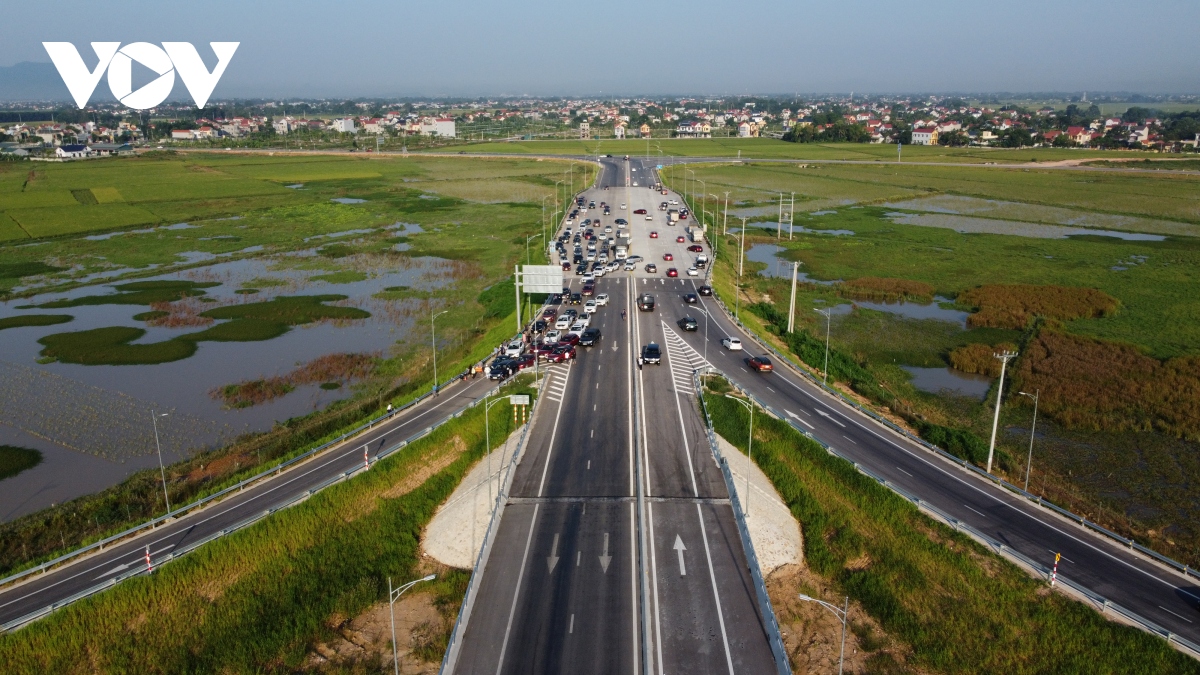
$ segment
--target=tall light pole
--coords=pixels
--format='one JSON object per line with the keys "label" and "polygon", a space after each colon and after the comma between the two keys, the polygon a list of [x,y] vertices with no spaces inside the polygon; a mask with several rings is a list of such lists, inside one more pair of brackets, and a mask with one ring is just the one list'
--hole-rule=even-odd
{"label": "tall light pole", "polygon": [[782,200],[783,194],[779,192],[779,208],[777,224],[777,240],[781,239],[781,235],[782,217],[783,214],[782,209]]}
{"label": "tall light pole", "polygon": [[829,344],[830,332],[831,308],[821,309],[814,308],[814,311],[825,316],[827,320],[827,332],[825,354],[825,363],[823,371],[823,384],[827,385],[828,373]]}
{"label": "tall light pole", "polygon": [[555,181],[555,210],[554,217],[555,215],[556,232],[559,221],[558,217],[559,211],[559,186],[564,181]]}
{"label": "tall light pole", "polygon": [[[492,406],[504,402],[505,399],[501,398],[488,402],[485,401],[485,446],[488,457],[488,472],[489,500],[492,500],[491,483],[492,472],[491,455],[492,455],[490,443],[490,425],[488,412]],[[496,500],[499,497],[497,485],[497,493]],[[535,364],[537,359],[535,354]]]}
{"label": "tall light pole", "polygon": [[840,608],[827,602],[802,594],[798,598],[803,601],[817,603],[834,614],[842,622],[841,640],[841,644],[839,656],[839,675],[843,672],[845,638],[845,632],[848,613],[848,596],[846,596],[844,608]]}
{"label": "tall light pole", "polygon": [[706,229],[705,223],[703,222],[704,218],[704,214],[706,207],[706,202],[707,196],[706,189],[706,185],[705,181],[697,179],[696,182],[700,182],[702,186],[702,194],[701,223],[702,229]]}
{"label": "tall light pole", "polygon": [[1005,351],[999,354],[992,355],[1002,361],[1002,369],[998,383],[997,390],[997,394],[991,439],[989,446],[986,471],[991,475],[994,454],[994,450],[998,427],[998,421],[1001,407],[1004,378],[1008,361],[1016,357],[1018,353],[1014,352]]}
{"label": "tall light pole", "polygon": [[739,246],[739,251],[738,274],[737,281],[735,287],[735,318],[740,321],[740,285],[743,271],[745,244],[746,218],[742,218],[741,239]]}
{"label": "tall light pole", "polygon": [[793,270],[789,308],[787,332],[791,334],[794,330],[794,322],[795,302],[797,286],[798,270],[799,261],[794,261],[793,266]]}
{"label": "tall light pole", "polygon": [[169,413],[165,413],[159,414],[152,410],[151,413],[154,430],[158,459],[160,466],[160,473],[162,480],[164,495],[164,499],[166,506],[167,516],[171,514],[171,510],[165,477],[165,470],[161,454],[161,447],[159,437],[157,430],[157,418],[168,416]]}
{"label": "tall light pole", "polygon": [[[689,208],[693,208],[688,196],[690,194],[688,190],[687,176],[685,174],[685,203]],[[692,180],[695,181],[695,175],[693,170],[685,168],[686,173],[692,174]]]}
{"label": "tall light pole", "polygon": [[438,394],[438,385],[437,364],[436,357],[437,353],[436,344],[436,335],[435,322],[437,317],[441,315],[449,312],[449,310],[444,310],[431,316],[431,343],[433,358],[434,377],[432,390],[435,396]]}
{"label": "tall light pole", "polygon": [[[715,231],[715,213],[713,213],[714,219],[714,232],[712,237],[709,238],[713,249],[713,259],[710,266],[710,271],[715,268],[717,256],[717,248],[718,236]],[[708,195],[713,196],[715,201],[718,199],[717,195],[713,194]]]}
{"label": "tall light pole", "polygon": [[738,402],[749,410],[750,419],[749,428],[749,435],[747,455],[746,488],[746,504],[745,513],[748,518],[750,514],[750,479],[753,433],[753,428],[754,410],[753,405],[740,398],[726,394],[725,397]]}
{"label": "tall light pole", "polygon": [[728,201],[729,191],[724,191],[725,200],[724,205],[724,212],[722,233],[723,235],[727,234],[728,205]]}
{"label": "tall light pole", "polygon": [[1028,492],[1029,481],[1030,477],[1031,462],[1035,433],[1038,405],[1038,401],[1040,394],[1040,389],[1035,389],[1035,393],[1031,395],[1025,392],[1017,392],[1021,395],[1034,399],[1034,408],[1031,429],[1029,449],[1028,453],[1026,473],[1024,485],[1024,490]]}
{"label": "tall light pole", "polygon": [[404,592],[418,583],[432,581],[436,576],[434,573],[427,576],[410,582],[398,588],[393,589],[391,583],[391,578],[388,576],[389,590],[389,611],[391,622],[392,641],[394,662],[394,671],[395,675],[399,675],[398,658],[398,651],[396,641],[394,614],[394,604]]}
{"label": "tall light pole", "polygon": [[789,208],[789,240],[793,239],[794,227],[794,197],[795,193],[794,190],[791,194],[791,198]]}

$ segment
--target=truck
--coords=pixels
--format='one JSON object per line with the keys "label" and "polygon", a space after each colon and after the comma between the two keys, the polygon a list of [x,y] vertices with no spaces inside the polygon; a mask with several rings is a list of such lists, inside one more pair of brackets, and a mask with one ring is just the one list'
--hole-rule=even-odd
{"label": "truck", "polygon": [[627,246],[620,244],[616,245],[615,258],[617,260],[623,260],[627,258],[628,253]]}

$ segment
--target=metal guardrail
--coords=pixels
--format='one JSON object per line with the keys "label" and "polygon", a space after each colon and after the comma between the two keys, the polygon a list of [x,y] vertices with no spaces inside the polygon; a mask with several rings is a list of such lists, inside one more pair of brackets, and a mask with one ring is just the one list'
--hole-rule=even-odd
{"label": "metal guardrail", "polygon": [[[283,503],[257,513],[179,549],[150,560],[154,568],[174,560],[212,541],[242,529],[278,511],[295,505],[330,486],[344,481],[362,471],[368,470],[368,465],[364,464],[343,472],[291,498]],[[90,587],[71,596],[1,625],[0,632],[8,632],[20,628],[49,614],[58,609],[107,589],[129,578],[146,574],[149,570],[141,566]],[[450,415],[410,437],[382,450],[370,461],[371,465],[431,433],[443,425],[462,416],[465,411],[476,406],[486,398],[481,398],[468,404],[464,409]],[[498,386],[488,391],[485,397],[500,390]],[[416,404],[416,400],[408,405]]]}
{"label": "metal guardrail", "polygon": [[[465,596],[459,611],[438,673],[452,673],[461,649],[461,644],[482,583],[482,572],[486,567],[501,521],[506,500],[514,478],[516,468],[523,455],[529,431],[532,427],[542,397],[540,390],[533,402],[528,419],[507,466],[506,475],[497,494],[488,527],[474,566]],[[543,387],[551,379],[546,376],[543,380]]]}
{"label": "metal guardrail", "polygon": [[[107,544],[117,543],[147,529],[152,529],[169,520],[180,518],[210,503],[235,492],[240,492],[250,485],[270,476],[282,473],[286,468],[311,458],[364,432],[433,396],[433,392],[428,392],[386,414],[375,418],[319,446],[264,470],[217,492],[174,510],[170,513],[135,526],[22,571],[0,579],[0,588],[36,573],[44,573],[57,566],[94,551],[102,551]],[[456,375],[437,388],[439,393],[460,378]]]}
{"label": "metal guardrail", "polygon": [[913,443],[918,445],[1022,498],[1035,505],[1049,509],[1085,528],[1121,544],[1132,551],[1141,553],[1189,578],[1200,578],[1200,571],[1146,547],[1129,538],[1119,535],[1104,527],[1010,483],[961,458],[947,452],[888,420],[872,410],[848,398],[839,391],[828,386],[794,361],[763,340],[729,311],[727,305],[714,295],[713,299],[724,311],[727,317],[760,347],[770,352],[780,361],[820,389]]}
{"label": "metal guardrail", "polygon": [[791,675],[790,664],[779,626],[773,609],[753,544],[728,463],[721,451],[717,441],[712,420],[707,409],[698,370],[693,370],[693,386],[703,409],[706,425],[706,434],[711,450],[723,476],[729,495],[737,527],[746,555],[760,610],[766,624],[769,641],[779,675]]}
{"label": "metal guardrail", "polygon": [[[890,481],[875,474],[811,434],[792,420],[781,417],[766,404],[739,386],[741,394],[764,410],[785,422],[797,432],[821,446],[828,454],[851,463],[858,472],[870,478],[916,506],[921,511],[959,532],[963,532],[978,542],[1033,574],[1050,581],[1051,568],[1030,558],[1002,542],[946,513],[932,504],[903,490]],[[1069,579],[1060,571],[1056,577],[1057,581],[1094,604],[1101,613],[1113,612],[1140,629],[1163,638],[1171,644],[1190,656],[1200,659],[1200,644],[1176,634],[1122,606]],[[709,372],[717,374],[732,382],[724,373],[711,367]]]}

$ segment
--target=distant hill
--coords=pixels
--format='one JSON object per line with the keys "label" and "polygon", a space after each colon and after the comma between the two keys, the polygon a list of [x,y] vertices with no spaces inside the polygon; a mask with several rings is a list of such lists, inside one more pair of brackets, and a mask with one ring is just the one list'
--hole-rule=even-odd
{"label": "distant hill", "polygon": [[0,101],[24,101],[43,100],[70,101],[71,97],[66,87],[52,63],[28,62],[21,62],[12,66],[0,67]]}

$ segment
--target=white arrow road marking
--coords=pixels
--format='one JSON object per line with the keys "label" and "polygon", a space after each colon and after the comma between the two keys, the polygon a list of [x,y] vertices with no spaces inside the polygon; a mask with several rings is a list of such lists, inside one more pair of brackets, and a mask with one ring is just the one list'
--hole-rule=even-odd
{"label": "white arrow road marking", "polygon": [[111,575],[127,569],[131,565],[128,563],[124,563],[126,564],[119,565],[101,575],[101,576],[94,578],[99,579],[107,577]]}
{"label": "white arrow road marking", "polygon": [[559,540],[559,535],[557,532],[554,536],[552,546],[552,552],[551,556],[547,557],[547,561],[549,570],[549,573],[553,573],[555,567],[560,558],[557,555],[557,548]]}
{"label": "white arrow road marking", "polygon": [[609,555],[609,533],[605,532],[603,539],[603,553],[599,558],[605,575],[613,557]]}
{"label": "white arrow road marking", "polygon": [[686,548],[681,539],[680,535],[677,534],[676,540],[673,546],[674,550],[676,550],[678,555],[678,560],[680,571],[680,576],[686,576],[686,570],[683,552]]}
{"label": "white arrow road marking", "polygon": [[791,411],[785,409],[785,413],[789,416],[795,419],[806,426],[810,429],[815,429],[812,425],[808,423]]}
{"label": "white arrow road marking", "polygon": [[844,428],[845,428],[846,424],[843,424],[831,415],[819,409],[816,412],[820,415],[826,418]]}

